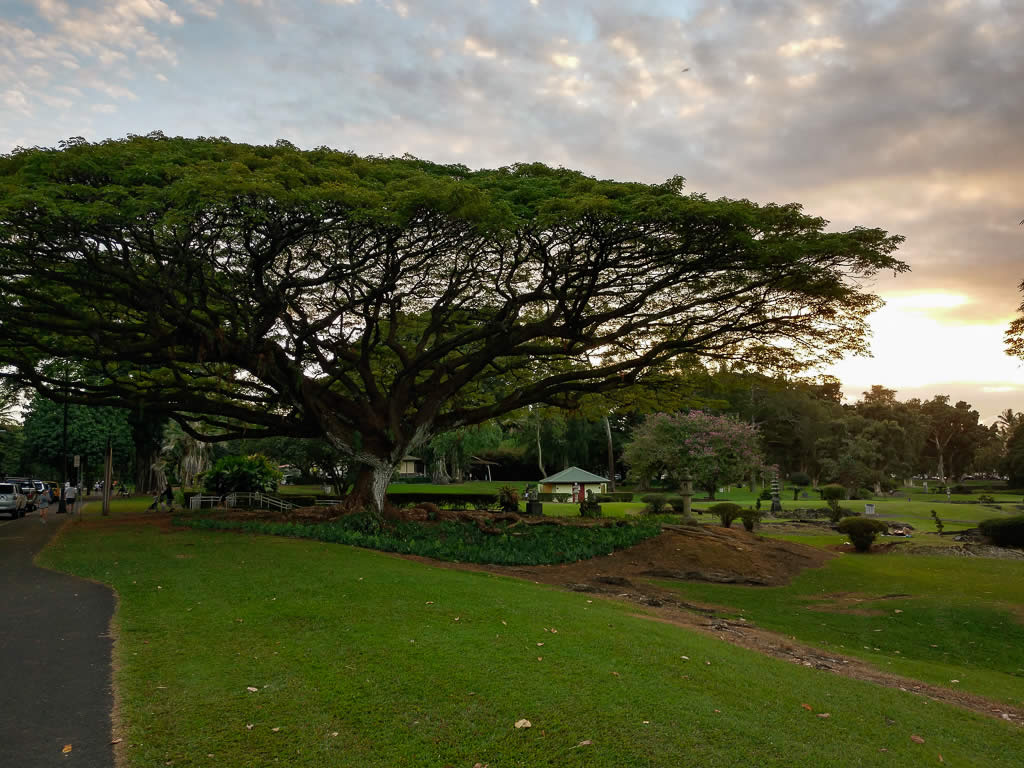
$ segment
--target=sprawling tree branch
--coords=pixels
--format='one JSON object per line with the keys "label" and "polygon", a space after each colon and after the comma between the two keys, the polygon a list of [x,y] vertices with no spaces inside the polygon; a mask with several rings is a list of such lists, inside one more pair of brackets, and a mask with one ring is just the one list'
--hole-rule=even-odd
{"label": "sprawling tree branch", "polygon": [[43,363],[55,359],[85,361],[94,375],[75,389],[75,402],[130,405],[168,412],[192,434],[213,439],[236,434],[323,436],[386,464],[431,435],[537,403],[559,404],[629,386],[647,371],[682,355],[796,368],[866,350],[866,317],[880,302],[859,285],[880,270],[907,270],[893,255],[902,238],[871,228],[826,233],[824,220],[804,215],[798,205],[766,205],[681,194],[680,179],[659,186],[598,181],[573,172],[529,164],[482,172],[406,159],[362,158],[325,149],[304,153],[289,146],[256,147],[215,140],[170,139],[156,136],[17,152],[0,160],[0,357],[8,377],[51,395],[61,388]]}

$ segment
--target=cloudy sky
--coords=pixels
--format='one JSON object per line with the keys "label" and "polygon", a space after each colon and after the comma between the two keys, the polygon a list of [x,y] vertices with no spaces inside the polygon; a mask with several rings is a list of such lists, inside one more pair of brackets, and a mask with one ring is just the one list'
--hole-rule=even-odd
{"label": "cloudy sky", "polygon": [[681,173],[692,191],[764,201],[798,201],[839,228],[875,225],[908,237],[901,254],[914,271],[874,286],[889,304],[874,317],[874,359],[845,361],[834,368],[852,397],[877,382],[898,389],[901,398],[941,393],[972,402],[990,422],[1002,407],[1024,410],[1024,367],[1002,353],[1002,334],[1021,300],[1017,288],[1024,271],[1024,77],[1024,0],[864,0],[805,2],[798,0],[84,0],[1,0],[0,5],[0,152],[81,135],[91,140],[159,130],[172,135],[215,135],[258,144],[285,138],[302,147],[325,145],[363,153],[404,154],[484,168],[534,159],[610,178],[656,181]]}

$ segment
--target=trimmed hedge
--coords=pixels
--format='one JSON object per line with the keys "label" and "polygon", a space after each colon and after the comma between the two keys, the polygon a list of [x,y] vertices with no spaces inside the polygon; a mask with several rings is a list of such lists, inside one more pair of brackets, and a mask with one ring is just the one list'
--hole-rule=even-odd
{"label": "trimmed hedge", "polygon": [[531,565],[575,562],[629,547],[660,533],[660,524],[653,522],[618,522],[614,525],[592,526],[549,525],[517,526],[499,535],[483,533],[476,524],[461,522],[446,522],[433,525],[413,522],[396,523],[376,532],[369,531],[360,515],[349,515],[333,523],[311,524],[224,520],[201,516],[179,516],[174,519],[175,524],[202,530],[229,530],[249,533],[311,539],[456,562],[513,565]]}
{"label": "trimmed hedge", "polygon": [[837,530],[848,535],[855,548],[859,552],[868,552],[877,535],[888,530],[888,524],[884,521],[872,518],[855,516],[843,518],[837,525]]}
{"label": "trimmed hedge", "polygon": [[995,545],[1005,547],[1024,547],[1024,515],[1012,516],[1014,517],[992,518],[981,521],[978,526],[982,534],[990,538]]}
{"label": "trimmed hedge", "polygon": [[429,502],[441,507],[451,509],[496,509],[499,505],[499,496],[495,493],[413,493],[389,493],[386,497],[391,504],[397,507],[412,507],[424,502]]}
{"label": "trimmed hedge", "polygon": [[709,507],[707,511],[712,514],[718,516],[723,527],[731,527],[732,522],[736,519],[740,517],[742,509],[740,505],[732,502],[720,502]]}
{"label": "trimmed hedge", "polygon": [[635,494],[628,492],[607,492],[609,493],[597,494],[596,500],[603,503],[620,502],[632,502]]}

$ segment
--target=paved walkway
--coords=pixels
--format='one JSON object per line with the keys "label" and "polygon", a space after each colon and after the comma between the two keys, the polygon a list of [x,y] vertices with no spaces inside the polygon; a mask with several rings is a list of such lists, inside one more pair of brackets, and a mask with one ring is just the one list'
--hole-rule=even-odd
{"label": "paved walkway", "polygon": [[[0,516],[0,765],[4,768],[47,768],[60,765],[81,768],[112,768],[114,761],[111,741],[111,639],[107,634],[115,603],[113,593],[107,587],[35,567],[31,561],[66,520],[54,504],[48,512],[48,523],[43,525],[37,512],[18,520]],[[71,752],[62,751],[70,744]]]}

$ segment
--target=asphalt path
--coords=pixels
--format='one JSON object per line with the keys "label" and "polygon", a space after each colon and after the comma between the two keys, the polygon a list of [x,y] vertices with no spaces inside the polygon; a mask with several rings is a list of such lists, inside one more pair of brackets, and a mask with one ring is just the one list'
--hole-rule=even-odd
{"label": "asphalt path", "polygon": [[116,601],[110,588],[70,576],[35,567],[31,561],[70,516],[56,514],[57,505],[52,505],[44,525],[36,512],[16,521],[0,515],[0,768],[47,768],[60,765],[81,768],[113,768],[114,760],[111,742],[112,682],[112,640],[108,633]]}

